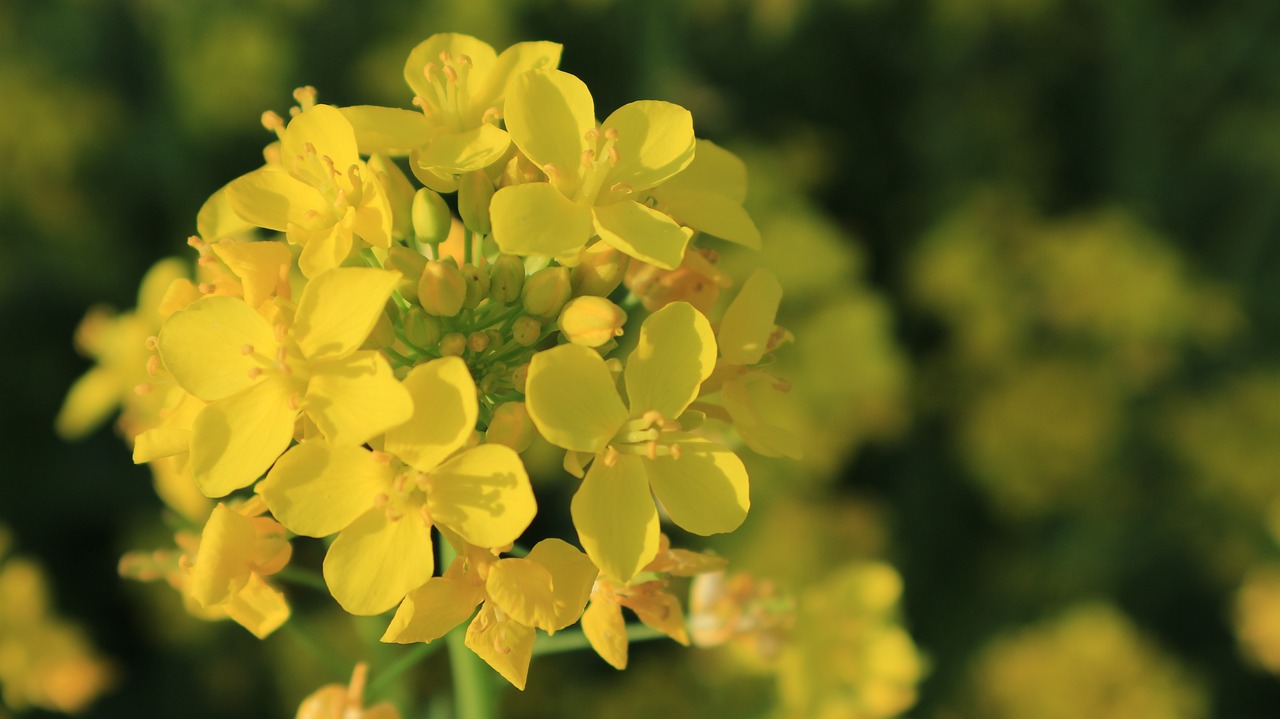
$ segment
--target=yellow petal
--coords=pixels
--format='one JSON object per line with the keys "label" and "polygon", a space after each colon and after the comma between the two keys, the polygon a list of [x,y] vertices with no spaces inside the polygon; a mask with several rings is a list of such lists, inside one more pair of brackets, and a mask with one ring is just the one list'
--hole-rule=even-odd
{"label": "yellow petal", "polygon": [[[305,277],[312,278],[337,267],[347,260],[354,248],[353,231],[353,223],[343,220],[329,226],[314,230],[306,230],[296,224],[291,224],[287,237],[290,243],[302,246],[302,251],[298,259],[298,266]],[[354,214],[354,208],[348,208],[347,213]]]}
{"label": "yellow petal", "polygon": [[166,457],[155,460],[148,465],[152,472],[154,489],[163,503],[189,521],[199,524],[205,520],[213,508],[210,500],[201,493],[188,468],[188,457],[184,455],[179,457]]}
{"label": "yellow petal", "polygon": [[634,201],[623,200],[618,202],[596,206],[592,214],[594,231],[609,245],[635,258],[665,269],[674,269],[681,264],[692,231],[681,226],[668,216]]}
{"label": "yellow petal", "polygon": [[329,157],[337,171],[345,174],[351,165],[359,162],[358,148],[354,131],[350,123],[339,109],[320,103],[292,118],[282,134],[280,149],[282,166],[296,176],[311,183],[314,171],[312,164],[316,162],[309,157],[312,152],[319,158]]}
{"label": "yellow petal", "polygon": [[297,179],[284,170],[264,167],[233,180],[225,188],[228,203],[239,217],[254,226],[282,232],[286,231],[290,223],[299,224],[305,221],[305,213],[312,209],[324,209],[326,202],[323,195],[306,183]]}
{"label": "yellow petal", "polygon": [[169,314],[163,311],[163,306],[172,286],[178,282],[189,282],[189,270],[186,262],[177,258],[168,258],[156,262],[145,274],[139,288],[136,313],[138,317],[150,326],[155,326]]}
{"label": "yellow petal", "polygon": [[535,629],[506,618],[499,619],[493,605],[486,603],[469,626],[466,635],[465,642],[467,646],[514,686],[522,691],[525,687],[535,636]]}
{"label": "yellow petal", "polygon": [[442,53],[446,53],[454,59],[464,55],[470,58],[472,63],[469,80],[469,84],[474,88],[478,82],[482,85],[496,62],[496,54],[491,46],[471,36],[454,33],[439,33],[431,36],[416,46],[409,54],[404,69],[404,76],[407,83],[419,97],[434,97],[435,89],[427,82],[424,71],[429,63],[436,66],[438,79]]}
{"label": "yellow petal", "polygon": [[305,536],[323,537],[340,531],[374,505],[376,496],[390,489],[392,477],[389,464],[374,461],[370,452],[356,445],[330,446],[322,440],[312,440],[292,448],[279,459],[256,491],[264,498],[274,517],[292,532]]}
{"label": "yellow petal", "polygon": [[225,241],[210,245],[213,252],[242,282],[245,302],[252,308],[256,308],[272,296],[289,297],[288,274],[293,259],[288,247],[283,242],[233,242]]}
{"label": "yellow petal", "polygon": [[685,302],[674,302],[653,313],[642,324],[638,345],[628,359],[625,371],[625,380],[632,416],[638,417],[654,409],[670,420],[681,415],[697,395],[700,386],[714,368],[716,356],[716,343],[708,321],[697,309]]}
{"label": "yellow petal", "polygon": [[746,377],[726,381],[721,389],[724,405],[738,433],[752,450],[766,457],[786,457],[799,460],[803,455],[803,442],[800,437],[806,422],[800,407],[790,393],[781,391],[776,387],[774,378],[762,372],[755,372]]}
{"label": "yellow petal", "polygon": [[272,352],[276,346],[275,334],[270,325],[241,299],[227,296],[214,296],[197,301],[184,309],[173,313],[162,325],[158,339],[159,354],[164,365],[183,389],[203,400],[212,401],[227,397],[248,387],[256,381],[248,373],[260,363],[244,351],[247,345],[257,354]]}
{"label": "yellow petal", "polygon": [[695,138],[691,113],[684,108],[671,103],[659,101],[636,101],[618,108],[602,123],[601,132],[617,131],[616,147],[619,162],[611,169],[605,183],[621,182],[631,186],[633,191],[639,192],[659,184],[683,170],[694,160]]}
{"label": "yellow petal", "polygon": [[557,178],[551,179],[563,193],[570,194],[577,189],[583,152],[589,148],[585,133],[596,128],[594,105],[590,92],[584,83],[576,77],[558,70],[544,69],[521,73],[508,86],[505,107],[505,122],[512,139],[522,152],[540,168],[552,165]]}
{"label": "yellow petal", "polygon": [[740,526],[750,507],[747,471],[739,458],[732,451],[712,442],[697,440],[680,443],[681,454],[678,459],[669,456],[661,457],[645,462],[645,468],[655,494],[674,523],[687,531],[702,535],[730,532]]}
{"label": "yellow petal", "polygon": [[431,642],[441,637],[470,617],[479,603],[484,599],[483,586],[468,579],[458,579],[445,576],[432,578],[406,596],[381,639],[382,642],[399,643]]}
{"label": "yellow petal", "polygon": [[391,203],[386,191],[382,184],[376,179],[363,181],[363,200],[354,210],[351,221],[351,231],[366,243],[374,247],[387,248],[391,247],[393,220]]}
{"label": "yellow petal", "polygon": [[340,533],[327,552],[323,565],[323,574],[332,595],[347,612],[358,615],[372,615],[381,613],[396,605],[412,590],[422,585],[431,577],[434,567],[433,547],[430,529],[416,513],[406,515],[394,521],[388,520],[385,510],[374,508],[362,515]]}
{"label": "yellow petal", "polygon": [[623,605],[634,611],[644,624],[668,636],[681,644],[688,646],[689,640],[682,608],[676,597],[664,591],[654,591],[622,598]]}
{"label": "yellow petal", "polygon": [[417,160],[422,167],[441,174],[460,174],[484,169],[504,156],[510,143],[510,135],[490,124],[483,124],[477,127],[455,133],[436,134],[419,154]]}
{"label": "yellow petal", "polygon": [[203,409],[194,422],[191,438],[190,466],[193,477],[203,493],[210,497],[220,497],[252,483],[265,472],[287,447],[292,437],[297,413],[289,404],[288,388],[277,381],[264,381],[231,397],[214,402]]}
{"label": "yellow petal", "polygon": [[628,641],[624,619],[619,605],[598,598],[593,600],[582,615],[581,623],[583,631],[594,650],[607,662],[618,670],[625,670],[628,660]]}
{"label": "yellow petal", "polygon": [[491,565],[486,580],[485,589],[490,601],[498,606],[506,616],[524,625],[553,631],[556,618],[555,596],[552,590],[552,576],[544,567],[528,559],[509,558],[497,561]]}
{"label": "yellow petal", "polygon": [[399,273],[372,268],[352,268],[335,268],[313,278],[307,283],[301,294],[293,328],[293,335],[302,353],[311,361],[347,356],[356,351],[369,335],[400,277]]}
{"label": "yellow petal", "polygon": [[435,522],[453,530],[470,544],[485,548],[501,547],[514,542],[530,524],[536,513],[536,503],[529,479],[518,454],[510,448],[500,445],[488,444],[469,449],[441,465],[430,473],[430,484],[427,495],[428,506]]}
{"label": "yellow petal", "polygon": [[715,192],[692,189],[669,190],[664,186],[652,190],[663,211],[682,224],[704,233],[757,250],[761,249],[762,242],[760,233],[754,222],[741,205],[726,196]]}
{"label": "yellow petal", "polygon": [[197,213],[197,231],[201,238],[209,242],[214,242],[222,238],[243,234],[252,230],[255,225],[241,218],[232,206],[225,186],[210,196]]}
{"label": "yellow petal", "polygon": [[542,436],[555,445],[575,451],[593,453],[601,452],[627,419],[627,411],[618,395],[612,374],[598,353],[585,347],[568,344],[535,354],[531,360],[527,382],[526,409]]}
{"label": "yellow petal", "polygon": [[543,627],[549,632],[557,631],[571,625],[578,620],[591,594],[592,587],[600,572],[587,556],[571,545],[559,539],[550,538],[541,541],[531,550],[527,558],[546,568],[551,575],[555,601],[555,618],[550,628]]}
{"label": "yellow petal", "polygon": [[612,468],[599,458],[593,463],[571,503],[571,514],[580,540],[589,557],[609,577],[620,582],[627,582],[657,555],[659,540],[659,520],[649,489],[649,483],[644,470],[645,459],[624,455],[617,458]]}
{"label": "yellow petal", "polygon": [[717,194],[740,206],[745,200],[747,193],[747,172],[745,164],[735,155],[708,140],[699,138],[696,142],[694,159],[685,169],[655,189],[654,194],[660,196],[668,191],[696,190]]}
{"label": "yellow petal", "polygon": [[345,107],[340,110],[353,127],[360,154],[371,155],[376,153],[396,157],[405,156],[428,140],[430,129],[426,119],[422,113],[403,109],[364,105]]}
{"label": "yellow petal", "polygon": [[206,403],[179,388],[172,388],[163,410],[167,415],[157,426],[138,435],[135,439],[133,457],[134,463],[141,463],[188,452],[192,427],[195,419]]}
{"label": "yellow petal", "polygon": [[767,342],[775,327],[775,320],[782,296],[782,287],[772,273],[764,269],[758,269],[748,279],[737,296],[727,309],[721,321],[717,339],[720,351],[726,361],[734,365],[753,365],[759,362],[767,348]]}
{"label": "yellow petal", "polygon": [[55,420],[55,429],[60,437],[69,440],[81,438],[98,427],[119,406],[121,398],[121,383],[118,374],[102,367],[95,367],[79,378],[71,387]]}
{"label": "yellow petal", "polygon": [[472,83],[474,90],[471,101],[473,108],[481,113],[491,107],[497,107],[501,110],[507,87],[514,78],[529,70],[557,67],[561,56],[562,46],[557,43],[542,41],[517,43],[510,46],[498,56],[495,63],[482,84],[477,84],[473,76]]}
{"label": "yellow petal", "polygon": [[252,520],[219,503],[214,509],[202,531],[199,547],[188,579],[190,595],[205,608],[223,603],[232,594],[242,589],[249,578],[256,537]]}
{"label": "yellow petal", "polygon": [[414,367],[401,383],[412,397],[413,413],[409,420],[387,432],[384,449],[420,471],[431,471],[445,459],[465,445],[475,429],[478,415],[478,404],[475,384],[464,361],[457,357],[447,357]]}
{"label": "yellow petal", "polygon": [[388,362],[376,351],[362,351],[345,358],[312,365],[312,375],[305,398],[305,410],[331,444],[358,445],[408,420],[413,413],[413,402],[408,392],[397,380]]}
{"label": "yellow petal", "polygon": [[264,639],[285,623],[290,618],[290,609],[284,595],[278,590],[272,587],[258,574],[253,573],[243,588],[229,599],[223,606],[228,616],[260,639]]}
{"label": "yellow petal", "polygon": [[544,255],[551,256],[575,253],[585,244],[592,234],[592,212],[589,207],[572,201],[549,183],[537,182],[505,187],[496,192],[490,202],[490,215],[494,239],[503,253],[521,255]]}
{"label": "yellow petal", "polygon": [[446,176],[429,169],[423,168],[419,163],[419,151],[416,149],[410,153],[409,166],[415,177],[428,188],[440,194],[447,194],[458,191],[457,178],[451,175]]}

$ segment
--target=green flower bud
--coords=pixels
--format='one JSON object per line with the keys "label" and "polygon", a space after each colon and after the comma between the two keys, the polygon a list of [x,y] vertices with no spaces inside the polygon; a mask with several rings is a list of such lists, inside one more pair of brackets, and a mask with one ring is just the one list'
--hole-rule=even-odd
{"label": "green flower bud", "polygon": [[521,394],[525,394],[529,370],[529,364],[525,363],[516,368],[512,371],[511,378],[512,384],[515,390]]}
{"label": "green flower bud", "polygon": [[490,339],[487,333],[478,331],[470,333],[467,337],[467,348],[477,354],[482,352],[489,347]]}
{"label": "green flower bud", "polygon": [[460,333],[453,332],[446,335],[439,341],[440,352],[442,356],[461,356],[464,352],[467,346],[467,338]]}
{"label": "green flower bud", "polygon": [[505,445],[518,452],[522,452],[529,448],[535,436],[535,429],[523,402],[506,402],[495,409],[486,434],[486,442]]}
{"label": "green flower bud", "polygon": [[397,289],[403,297],[414,302],[418,301],[418,286],[428,260],[418,252],[410,248],[399,245],[394,245],[388,250],[386,267],[400,272],[402,276],[397,285]]}
{"label": "green flower bud", "polygon": [[512,338],[519,344],[526,347],[531,346],[536,343],[541,334],[542,327],[541,322],[532,317],[526,316],[522,316],[514,322],[511,330]]}
{"label": "green flower bud", "polygon": [[626,313],[614,303],[602,297],[587,295],[572,299],[560,313],[557,324],[559,329],[571,343],[591,347],[598,347],[621,335],[627,319]]}
{"label": "green flower bud", "polygon": [[459,212],[465,226],[473,232],[486,235],[491,233],[489,206],[495,191],[493,184],[482,170],[464,174],[459,180],[458,193],[458,202]]}
{"label": "green flower bud", "polygon": [[605,297],[612,293],[623,281],[630,259],[627,255],[603,242],[598,242],[581,253],[579,264],[573,268],[571,278],[573,296],[590,295]]}
{"label": "green flower bud", "polygon": [[414,233],[418,242],[433,245],[441,243],[448,237],[453,217],[448,206],[440,195],[430,189],[422,188],[417,191],[412,201],[412,224]]}
{"label": "green flower bud", "polygon": [[450,259],[429,261],[425,266],[418,288],[419,302],[428,313],[441,317],[454,317],[460,312],[467,294],[466,281],[454,262]]}
{"label": "green flower bud", "polygon": [[546,319],[555,318],[570,298],[572,290],[568,268],[561,266],[553,266],[540,270],[528,278],[522,289],[522,299],[524,308],[529,314]]}
{"label": "green flower bud", "polygon": [[435,345],[441,339],[441,325],[438,319],[428,314],[421,307],[411,307],[404,316],[403,325],[405,336],[410,343],[419,348],[429,348]]}
{"label": "green flower bud", "polygon": [[463,304],[464,308],[473,309],[488,296],[491,281],[487,270],[468,263],[460,269],[465,282],[465,296]]}
{"label": "green flower bud", "polygon": [[490,281],[489,285],[490,299],[499,304],[510,304],[520,297],[525,278],[525,267],[523,261],[517,256],[504,254],[498,257],[489,270]]}

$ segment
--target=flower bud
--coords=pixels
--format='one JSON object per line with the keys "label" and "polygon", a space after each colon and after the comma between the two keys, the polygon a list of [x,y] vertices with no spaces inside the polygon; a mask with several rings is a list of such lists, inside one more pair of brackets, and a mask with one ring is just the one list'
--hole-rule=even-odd
{"label": "flower bud", "polygon": [[441,325],[438,319],[428,314],[421,307],[411,307],[404,316],[403,325],[406,339],[415,346],[421,348],[429,348],[435,345],[441,339]]}
{"label": "flower bud", "polygon": [[490,279],[488,271],[469,263],[462,266],[460,271],[465,281],[465,297],[463,303],[464,308],[473,309],[488,296],[490,285]]}
{"label": "flower bud", "polygon": [[535,436],[535,429],[523,402],[506,402],[495,408],[486,435],[486,442],[505,445],[518,452],[522,452],[529,448]]}
{"label": "flower bud", "polygon": [[513,302],[520,297],[525,278],[525,267],[523,262],[520,258],[513,255],[503,254],[496,259],[489,269],[489,288],[490,298],[496,303],[505,305]]}
{"label": "flower bud", "polygon": [[571,285],[568,268],[561,266],[555,266],[541,269],[527,279],[522,289],[522,298],[524,309],[531,315],[548,319],[555,318],[571,297]]}
{"label": "flower bud", "polygon": [[418,190],[413,199],[411,216],[414,233],[418,242],[433,245],[437,245],[448,237],[452,221],[452,215],[448,206],[440,195],[429,189],[423,188]]}
{"label": "flower bud", "polygon": [[464,174],[459,180],[458,193],[458,209],[464,224],[472,232],[487,235],[491,232],[489,209],[490,201],[494,194],[494,188],[492,183],[483,171],[475,171]]}
{"label": "flower bud", "polygon": [[429,261],[424,269],[418,288],[419,302],[428,313],[441,317],[453,317],[459,313],[466,297],[466,281],[461,272],[451,259]]}
{"label": "flower bud", "polygon": [[536,343],[541,334],[542,325],[538,320],[532,317],[522,316],[514,322],[511,330],[512,338],[519,344],[526,347],[531,346]]}
{"label": "flower bud", "polygon": [[487,333],[478,331],[470,333],[467,337],[467,347],[473,352],[479,354],[489,347],[490,339]]}
{"label": "flower bud", "polygon": [[603,242],[598,242],[581,253],[579,264],[573,268],[571,279],[574,296],[586,295],[607,296],[615,290],[623,280],[630,260],[627,255]]}
{"label": "flower bud", "polygon": [[420,279],[427,263],[427,258],[410,248],[399,245],[394,245],[387,251],[386,269],[394,269],[400,272],[402,276],[397,285],[397,289],[403,297],[415,302],[418,300],[418,287]]}
{"label": "flower bud", "polygon": [[603,297],[584,295],[571,300],[562,310],[557,321],[558,328],[571,343],[591,347],[598,347],[621,335],[627,319],[626,313],[614,303]]}
{"label": "flower bud", "polygon": [[514,369],[511,375],[511,381],[514,389],[518,392],[525,393],[529,370],[529,364],[525,363]]}
{"label": "flower bud", "polygon": [[439,345],[441,355],[446,357],[451,356],[461,356],[464,352],[467,346],[467,338],[460,333],[454,332],[446,335],[441,339]]}

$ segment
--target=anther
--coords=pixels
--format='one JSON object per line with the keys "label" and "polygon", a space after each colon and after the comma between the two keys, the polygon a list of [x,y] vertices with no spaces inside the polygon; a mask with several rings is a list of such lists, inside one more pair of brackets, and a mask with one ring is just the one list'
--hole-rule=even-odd
{"label": "anther", "polygon": [[304,111],[309,109],[315,105],[317,97],[317,90],[312,86],[304,86],[294,90],[292,94],[293,98],[299,103]]}
{"label": "anther", "polygon": [[285,124],[283,119],[279,114],[269,110],[261,114],[261,123],[266,130],[276,132],[283,130]]}
{"label": "anther", "polygon": [[281,346],[277,348],[276,356],[276,360],[279,364],[284,365],[286,361],[287,355],[287,351],[285,347]]}
{"label": "anther", "polygon": [[438,66],[433,62],[428,62],[423,69],[423,75],[428,81],[432,81],[432,74],[437,70]]}
{"label": "anther", "polygon": [[262,375],[263,371],[261,367],[253,367],[247,370],[247,374],[250,379],[255,379]]}
{"label": "anther", "polygon": [[148,394],[154,390],[154,386],[150,383],[136,384],[133,390],[135,395],[142,396]]}
{"label": "anther", "polygon": [[[202,254],[197,260],[197,264],[204,267],[212,266],[218,264],[219,261],[217,257],[210,255]],[[200,248],[203,253],[204,248]]]}
{"label": "anther", "polygon": [[658,456],[658,444],[657,440],[650,440],[646,446],[646,457],[651,460],[655,460]]}
{"label": "anther", "polygon": [[633,188],[630,184],[622,182],[617,182],[612,185],[610,189],[611,192],[617,194],[630,194],[633,192]]}
{"label": "anther", "polygon": [[448,83],[453,84],[457,82],[458,76],[457,72],[454,67],[450,65],[446,65],[442,71]]}
{"label": "anther", "polygon": [[490,123],[497,124],[501,118],[501,111],[495,106],[487,109],[484,113],[481,119],[481,123]]}
{"label": "anther", "polygon": [[146,366],[147,374],[151,376],[158,376],[160,369],[160,359],[158,355],[151,355],[148,359]]}
{"label": "anther", "polygon": [[441,62],[446,66],[452,64],[452,56],[447,50],[443,50],[439,55]]}
{"label": "anther", "polygon": [[594,162],[595,156],[595,151],[590,149],[584,150],[581,156],[581,163],[583,167],[591,167]]}
{"label": "anther", "polygon": [[547,163],[541,168],[551,182],[556,182],[559,176],[559,172],[553,163]]}
{"label": "anther", "polygon": [[433,517],[427,505],[424,504],[419,507],[419,515],[424,524],[430,527],[433,523]]}
{"label": "anther", "polygon": [[619,161],[619,154],[617,148],[613,146],[609,146],[607,154],[608,160],[611,166],[616,166]]}
{"label": "anther", "polygon": [[615,141],[618,139],[618,133],[617,129],[612,127],[605,130],[604,135],[606,140],[610,140]]}
{"label": "anther", "polygon": [[206,242],[197,235],[192,235],[188,237],[187,242],[188,245],[196,249],[202,249]]}
{"label": "anther", "polygon": [[670,445],[670,451],[672,459],[677,460],[681,459],[682,452],[681,445],[677,443]]}
{"label": "anther", "polygon": [[203,294],[212,294],[217,290],[216,285],[209,283],[201,283],[197,285],[197,289]]}
{"label": "anther", "polygon": [[283,342],[286,336],[288,327],[283,323],[279,323],[274,326],[274,335],[277,342]]}
{"label": "anther", "polygon": [[145,346],[148,350],[155,351],[158,349],[158,337],[154,335],[147,337],[145,342]]}
{"label": "anther", "polygon": [[384,493],[380,493],[374,497],[374,501],[373,503],[375,507],[381,509],[387,506],[390,501],[390,496]]}
{"label": "anther", "polygon": [[304,144],[303,149],[304,153],[311,155],[316,155],[317,153],[316,149],[313,143],[309,142]]}
{"label": "anther", "polygon": [[600,134],[598,129],[592,128],[584,133],[584,138],[590,142],[595,143],[598,139]]}
{"label": "anther", "polygon": [[289,408],[295,411],[299,411],[301,408],[301,404],[298,395],[292,395],[289,397],[288,404]]}
{"label": "anther", "polygon": [[381,464],[389,464],[391,459],[390,455],[384,452],[377,450],[373,450],[371,453],[371,459],[375,462]]}
{"label": "anther", "polygon": [[620,454],[616,448],[610,445],[607,449],[602,460],[607,467],[611,467],[615,466],[619,458]]}
{"label": "anther", "polygon": [[461,66],[470,67],[474,64],[473,63],[471,57],[465,54],[463,54],[458,57],[457,64]]}
{"label": "anther", "polygon": [[255,350],[254,346],[248,343],[244,343],[241,348],[241,355],[248,355],[252,354]]}

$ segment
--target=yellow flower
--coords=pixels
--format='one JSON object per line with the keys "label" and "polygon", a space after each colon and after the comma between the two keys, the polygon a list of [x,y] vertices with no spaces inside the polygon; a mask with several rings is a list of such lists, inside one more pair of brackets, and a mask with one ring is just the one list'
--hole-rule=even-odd
{"label": "yellow flower", "polygon": [[367,676],[367,665],[362,662],[356,665],[349,685],[333,684],[327,685],[316,691],[302,701],[295,719],[400,719],[401,715],[393,705],[387,702],[382,702],[366,709],[364,705],[364,692]]}
{"label": "yellow flower", "polygon": [[298,413],[303,412],[332,444],[356,446],[408,419],[413,410],[409,394],[396,380],[387,361],[377,351],[360,351],[398,280],[398,273],[368,268],[336,268],[314,278],[303,289],[292,324],[284,310],[277,311],[275,327],[238,297],[207,297],[174,314],[163,324],[158,341],[160,356],[177,383],[194,396],[208,402],[191,427],[190,471],[203,492],[216,498],[254,482],[289,445]]}
{"label": "yellow flower", "polygon": [[404,68],[405,80],[416,95],[414,103],[422,113],[376,106],[356,106],[342,109],[355,129],[361,153],[412,154],[411,163],[422,182],[441,193],[457,190],[456,175],[485,169],[506,155],[510,142],[509,134],[498,127],[510,79],[530,69],[557,67],[562,46],[549,42],[524,42],[513,45],[498,55],[489,44],[466,35],[446,33],[433,35],[412,50]]}
{"label": "yellow flower", "polygon": [[747,470],[735,454],[716,443],[691,437],[681,426],[681,418],[715,364],[716,344],[708,321],[687,303],[672,303],[645,319],[638,342],[625,367],[625,385],[630,407],[623,403],[610,370],[598,352],[569,343],[534,355],[529,367],[526,404],[531,418],[546,440],[570,451],[566,463],[595,458],[570,506],[574,523],[587,554],[611,578],[624,583],[655,558],[659,549],[659,521],[650,486],[675,524],[702,536],[734,530],[744,521],[749,506]]}
{"label": "yellow flower", "polygon": [[266,165],[231,182],[225,189],[228,203],[240,217],[258,227],[286,233],[288,241],[303,248],[297,264],[306,277],[314,277],[341,264],[352,253],[356,236],[373,247],[388,248],[391,243],[391,208],[383,186],[364,162],[359,159],[354,131],[342,112],[328,105],[311,105],[291,120],[286,128],[278,116],[266,115],[263,121],[280,136],[281,165]]}
{"label": "yellow flower", "polygon": [[685,169],[694,158],[695,140],[690,112],[673,104],[657,101],[635,101],[616,110],[597,129],[593,100],[587,87],[577,77],[557,70],[539,70],[523,73],[512,82],[508,95],[506,124],[515,144],[546,176],[548,180],[504,187],[493,196],[490,208],[493,237],[503,252],[520,255],[576,256],[593,235],[631,256],[670,270],[679,265],[692,232],[669,217],[634,199]]}
{"label": "yellow flower", "polygon": [[190,565],[187,587],[191,597],[205,609],[218,607],[260,639],[265,638],[288,619],[290,612],[284,595],[266,582],[265,578],[279,571],[287,564],[291,555],[291,547],[280,524],[269,517],[260,516],[267,508],[260,498],[254,498],[234,509],[220,502],[214,509],[202,532],[198,548]]}
{"label": "yellow flower", "polygon": [[742,161],[731,153],[708,140],[697,139],[695,157],[687,168],[648,192],[657,208],[682,224],[704,233],[757,250],[761,248],[760,232],[742,206],[747,190],[746,168]]}
{"label": "yellow flower", "polygon": [[274,515],[296,534],[318,537],[339,533],[324,558],[324,576],[333,596],[349,613],[367,615],[385,612],[431,576],[434,566],[431,526],[448,527],[468,542],[483,547],[500,547],[517,540],[536,514],[535,498],[519,456],[508,447],[494,444],[465,448],[474,433],[478,413],[477,390],[464,361],[454,356],[418,366],[403,381],[415,405],[412,419],[387,432],[383,452],[371,452],[354,444],[340,445],[316,439],[304,442],[283,455],[258,488]]}
{"label": "yellow flower", "polygon": [[500,558],[470,545],[457,557],[443,576],[429,578],[422,586],[406,596],[383,637],[384,642],[409,643],[435,641],[471,616],[477,604],[483,604],[467,629],[466,645],[517,688],[524,690],[537,628],[552,633],[575,623],[582,614],[598,570],[584,554],[559,539],[545,539],[534,546],[526,558]]}

